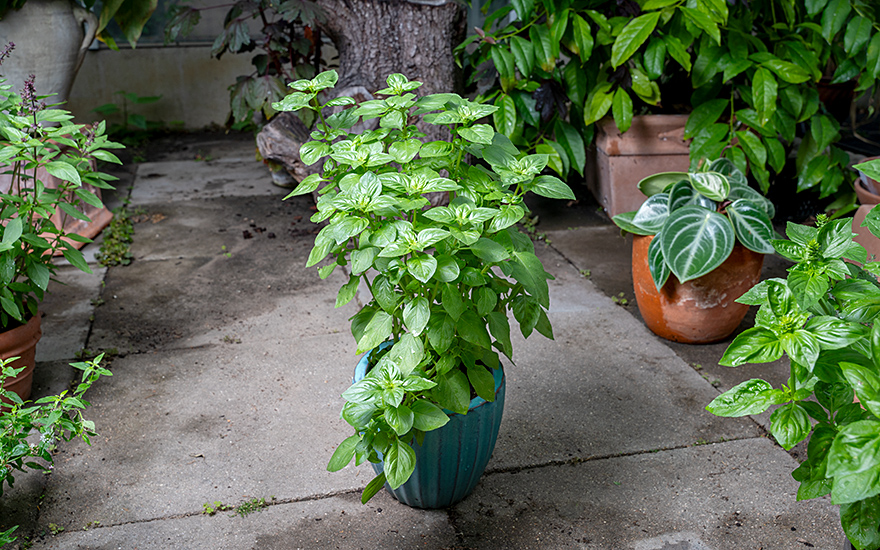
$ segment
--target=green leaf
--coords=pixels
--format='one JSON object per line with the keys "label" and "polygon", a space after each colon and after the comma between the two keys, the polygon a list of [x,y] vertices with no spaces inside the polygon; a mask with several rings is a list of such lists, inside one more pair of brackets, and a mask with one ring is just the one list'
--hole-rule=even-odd
{"label": "green leaf", "polygon": [[748,249],[761,254],[774,254],[774,248],[771,243],[774,238],[774,231],[771,223],[764,211],[754,205],[751,201],[744,199],[739,199],[727,206],[727,214],[734,228],[737,240]]}
{"label": "green leaf", "polygon": [[401,485],[408,480],[415,468],[416,458],[414,450],[408,445],[394,438],[391,442],[383,459],[383,468],[387,482],[392,489],[396,489]]}
{"label": "green leaf", "polygon": [[498,301],[498,294],[488,286],[481,286],[473,289],[472,294],[473,300],[477,310],[477,314],[481,317],[485,317],[490,312],[495,309]]}
{"label": "green leaf", "polygon": [[18,217],[10,219],[3,230],[2,243],[4,245],[13,245],[21,237],[23,230],[23,223],[21,218]]}
{"label": "green leaf", "polygon": [[285,200],[292,197],[311,193],[318,188],[323,180],[319,174],[311,174],[303,179],[291,193],[285,196]]}
{"label": "green leaf", "polygon": [[515,67],[514,57],[510,50],[500,44],[496,44],[491,48],[490,52],[493,63],[499,75],[502,91],[506,93],[510,91],[514,86],[516,82]]}
{"label": "green leaf", "polygon": [[844,361],[839,365],[846,380],[855,391],[860,401],[865,408],[873,414],[880,411],[880,377],[874,372],[862,366]]}
{"label": "green leaf", "polygon": [[434,141],[424,144],[419,152],[419,156],[422,158],[428,158],[445,157],[451,155],[455,149],[453,144],[445,141]]}
{"label": "green leaf", "polygon": [[457,321],[460,317],[464,310],[464,306],[461,295],[457,287],[447,283],[442,290],[442,305],[445,311],[450,315],[453,320]]}
{"label": "green leaf", "polygon": [[771,72],[761,67],[756,70],[752,83],[752,93],[753,105],[758,114],[761,121],[762,125],[766,125],[770,120],[776,109],[777,91],[777,84]]}
{"label": "green leaf", "polygon": [[479,364],[469,365],[467,369],[467,377],[478,396],[489,402],[495,401],[495,385],[492,372],[486,367]]}
{"label": "green leaf", "polygon": [[872,25],[870,20],[857,14],[846,26],[844,41],[844,48],[850,58],[862,50],[871,38]]}
{"label": "green leaf", "polygon": [[392,317],[387,313],[383,311],[376,311],[366,326],[363,335],[358,341],[357,353],[364,353],[373,349],[386,340],[392,335]]}
{"label": "green leaf", "polygon": [[610,92],[611,88],[611,83],[605,82],[594,88],[586,102],[584,114],[584,124],[587,126],[603,118],[612,106],[613,102],[613,94]]}
{"label": "green leaf", "polygon": [[72,265],[78,269],[91,275],[92,271],[88,265],[82,253],[78,250],[72,247],[67,247],[62,250],[64,258]]}
{"label": "green leaf", "polygon": [[570,187],[554,176],[538,176],[527,186],[527,190],[544,197],[556,199],[575,200],[576,198]]}
{"label": "green leaf", "polygon": [[350,302],[355,296],[359,285],[360,277],[356,275],[351,275],[349,281],[341,287],[336,300],[335,307],[338,308]]}
{"label": "green leaf", "polygon": [[708,101],[696,107],[689,116],[686,124],[684,138],[692,138],[702,130],[717,122],[720,117],[730,105],[729,100],[719,98]]}
{"label": "green leaf", "polygon": [[458,369],[453,369],[444,376],[440,376],[437,380],[438,384],[432,391],[432,395],[438,404],[448,410],[461,414],[466,414],[470,404],[470,384],[465,373]]}
{"label": "green leaf", "polygon": [[880,513],[880,499],[875,497],[867,500],[841,505],[840,512],[841,524],[848,540],[854,544],[856,548],[863,549],[880,547]]}
{"label": "green leaf", "polygon": [[405,164],[409,162],[418,154],[421,147],[421,142],[415,138],[402,141],[394,141],[389,147],[388,152],[399,164]]}
{"label": "green leaf", "polygon": [[438,354],[443,354],[450,346],[454,338],[454,323],[451,317],[444,313],[435,310],[430,317],[427,328],[427,332],[428,340],[430,344]]}
{"label": "green leaf", "polygon": [[311,141],[302,145],[299,152],[301,161],[306,165],[309,166],[315,163],[323,157],[330,153],[330,145],[324,142]]}
{"label": "green leaf", "polygon": [[534,10],[534,0],[511,0],[511,3],[520,21],[526,22],[530,19]]}
{"label": "green leaf", "polygon": [[779,390],[775,390],[768,382],[758,379],[751,379],[738,385],[715,398],[705,409],[716,416],[731,417],[738,417],[759,414],[765,412],[771,405],[783,403],[786,396]]}
{"label": "green leaf", "polygon": [[583,62],[588,61],[592,54],[594,41],[589,23],[577,14],[572,16],[572,26],[574,39],[578,55]]}
{"label": "green leaf", "polygon": [[537,24],[530,27],[529,32],[530,40],[534,47],[536,61],[545,72],[552,72],[555,67],[556,58],[553,54],[552,40],[549,29],[544,24]]}
{"label": "green leaf", "polygon": [[413,426],[415,429],[427,432],[437,429],[445,425],[449,421],[449,417],[444,413],[440,407],[424,399],[418,399],[412,404],[411,408],[414,415]]}
{"label": "green leaf", "polygon": [[501,346],[502,352],[509,357],[512,355],[512,347],[510,339],[510,327],[508,318],[504,313],[498,312],[490,312],[487,316],[488,326],[492,336],[496,339]]}
{"label": "green leaf", "polygon": [[672,271],[682,283],[702,276],[715,269],[725,261],[732,251],[735,239],[734,231],[728,219],[722,215],[697,206],[687,206],[670,214],[661,232],[658,236],[664,256]]}
{"label": "green leaf", "polygon": [[755,327],[746,330],[736,337],[728,347],[719,361],[721,365],[734,367],[749,363],[764,363],[774,361],[782,357],[784,350],[778,336],[771,330],[759,327]]}
{"label": "green leaf", "polygon": [[851,5],[850,0],[830,0],[826,9],[822,12],[821,23],[822,35],[828,43],[832,43],[835,35],[842,29],[849,17],[851,10]]}
{"label": "green leaf", "polygon": [[500,108],[493,113],[493,121],[495,126],[499,132],[513,139],[518,130],[517,127],[517,113],[513,98],[508,95],[499,95],[495,102],[495,106]]}
{"label": "green leaf", "polygon": [[407,269],[412,276],[423,283],[427,283],[435,273],[437,266],[437,260],[428,254],[415,254],[406,261]]}
{"label": "green leaf", "polygon": [[716,22],[711,19],[708,15],[696,9],[680,6],[679,10],[696,26],[708,34],[707,35],[715,41],[715,43],[720,45],[721,41],[720,31]]}
{"label": "green leaf", "polygon": [[489,263],[496,263],[506,260],[509,256],[507,250],[500,244],[483,236],[475,243],[470,248],[477,257]]}
{"label": "green leaf", "polygon": [[839,475],[834,478],[832,487],[831,498],[832,504],[840,504],[851,503],[864,500],[875,496],[880,493],[880,466],[879,466],[857,474],[847,475]]}
{"label": "green leaf", "polygon": [[403,316],[403,321],[406,327],[413,335],[418,336],[424,329],[427,325],[430,317],[430,310],[427,298],[423,297],[419,297],[414,300],[407,302],[404,307]]}
{"label": "green leaf", "polygon": [[413,426],[413,413],[411,409],[405,405],[401,405],[396,407],[388,407],[384,409],[384,417],[389,426],[394,430],[397,435],[402,436],[409,432]]}
{"label": "green leaf", "polygon": [[523,78],[529,78],[533,71],[535,60],[534,48],[531,42],[518,36],[513,36],[510,40],[510,48],[515,60],[516,65],[520,72]]}
{"label": "green leaf", "polygon": [[354,435],[345,439],[337,448],[333,454],[328,464],[327,469],[330,472],[335,472],[340,470],[352,461],[355,451],[355,447],[360,441],[360,436]]}
{"label": "green leaf", "polygon": [[647,47],[643,56],[644,67],[648,76],[651,80],[657,80],[662,76],[665,68],[666,48],[665,42],[661,39],[656,37],[651,39]]}
{"label": "green leaf", "polygon": [[[386,357],[395,364],[400,372],[402,376],[409,376],[421,362],[425,356],[425,350],[421,339],[417,338],[413,333],[409,332],[402,335],[398,341],[393,345]],[[408,385],[405,389],[410,389]]]}
{"label": "green leaf", "polygon": [[486,322],[473,310],[468,309],[464,311],[456,322],[456,331],[461,338],[470,343],[485,349],[491,348],[491,341],[486,326]]}
{"label": "green leaf", "polygon": [[631,20],[624,28],[613,44],[612,48],[611,61],[612,65],[615,69],[628,60],[645,42],[657,26],[661,14],[659,11],[642,15]]}
{"label": "green leaf", "polygon": [[383,488],[386,482],[386,476],[384,471],[372,479],[365,488],[362,494],[361,501],[364,505]]}
{"label": "green leaf", "polygon": [[45,170],[51,175],[64,181],[73,183],[80,186],[82,183],[79,173],[74,166],[62,161],[51,161],[44,166]]}
{"label": "green leaf", "polygon": [[547,275],[539,259],[532,252],[516,251],[513,254],[513,260],[504,265],[509,266],[513,278],[523,285],[527,292],[536,298],[540,304],[546,308],[549,307],[549,288],[547,282]]}
{"label": "green leaf", "polygon": [[730,186],[729,182],[725,176],[716,172],[701,172],[687,175],[690,181],[696,191],[713,201],[720,202],[726,199],[730,191]]}
{"label": "green leaf", "polygon": [[659,239],[651,239],[648,250],[648,261],[649,269],[656,288],[659,292],[666,283],[671,272],[669,267],[663,255]]}
{"label": "green leaf", "polygon": [[555,127],[555,136],[557,141],[562,145],[572,162],[571,166],[581,175],[583,175],[586,161],[586,151],[583,139],[579,132],[573,126],[558,118]]}
{"label": "green leaf", "polygon": [[663,39],[667,47],[667,51],[673,59],[674,59],[688,72],[690,72],[692,68],[692,63],[689,51],[685,45],[675,36],[671,34],[665,34]]}
{"label": "green leaf", "polygon": [[777,441],[784,449],[789,450],[808,436],[812,428],[809,416],[806,411],[799,403],[793,402],[785,405],[774,411],[770,418],[771,424],[770,430],[772,434]]}
{"label": "green leaf", "polygon": [[880,465],[880,423],[875,420],[864,420],[848,424],[840,429],[831,446],[828,456],[827,473],[829,477],[841,475],[853,475],[876,468]]}
{"label": "green leaf", "polygon": [[612,113],[617,126],[620,132],[625,132],[630,128],[633,114],[633,105],[632,100],[624,89],[620,86],[614,94],[612,104]]}
{"label": "green leaf", "polygon": [[458,135],[467,140],[473,143],[477,143],[487,145],[491,145],[495,132],[491,126],[486,124],[476,124],[471,127],[458,128],[457,131]]}

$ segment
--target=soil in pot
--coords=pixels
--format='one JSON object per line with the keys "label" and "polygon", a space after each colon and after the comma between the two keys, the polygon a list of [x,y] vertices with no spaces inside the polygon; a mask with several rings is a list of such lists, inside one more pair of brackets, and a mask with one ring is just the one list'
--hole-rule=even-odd
{"label": "soil in pot", "polygon": [[634,236],[632,262],[634,290],[641,315],[650,330],[661,337],[677,342],[699,344],[716,342],[725,339],[738,327],[748,310],[747,306],[734,301],[760,281],[763,255],[751,251],[737,243],[728,259],[719,267],[702,277],[681,284],[673,274],[658,293],[648,267],[647,252],[653,236]]}

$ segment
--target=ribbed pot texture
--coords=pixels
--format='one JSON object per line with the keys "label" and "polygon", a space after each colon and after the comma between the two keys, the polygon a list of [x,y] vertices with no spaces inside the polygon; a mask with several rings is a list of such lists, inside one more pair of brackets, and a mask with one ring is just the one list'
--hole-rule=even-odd
{"label": "ribbed pot texture", "polygon": [[[411,443],[416,455],[416,466],[411,478],[393,491],[387,483],[385,489],[402,503],[416,508],[433,509],[449,507],[467,497],[475,488],[493,452],[502,419],[506,385],[503,369],[499,367],[493,371],[495,383],[495,402],[487,402],[480,397],[472,398],[467,415],[448,412],[450,420],[444,427],[426,433],[422,445]],[[355,370],[355,381],[362,379],[367,373],[369,354],[364,354]],[[371,464],[377,475],[383,471],[383,464]]]}
{"label": "ribbed pot texture", "polygon": [[20,357],[9,365],[15,368],[27,367],[19,375],[6,381],[3,385],[4,389],[15,393],[24,400],[28,399],[31,394],[35,361],[35,348],[42,335],[40,321],[40,313],[31,318],[26,324],[4,332],[0,332],[0,358]]}
{"label": "ribbed pot texture", "polygon": [[686,343],[710,343],[722,340],[728,336],[738,327],[748,310],[748,306],[734,301],[760,281],[763,255],[751,251],[737,243],[728,259],[717,268],[704,276],[681,284],[673,274],[658,292],[651,276],[647,258],[648,247],[654,236],[637,236],[633,239],[632,266],[634,290],[640,312],[648,328],[656,334],[671,341]]}

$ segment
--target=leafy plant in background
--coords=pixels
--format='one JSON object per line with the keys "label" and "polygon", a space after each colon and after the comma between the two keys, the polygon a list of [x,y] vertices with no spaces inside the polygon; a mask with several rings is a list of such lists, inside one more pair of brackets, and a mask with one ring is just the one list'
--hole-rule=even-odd
{"label": "leafy plant in background", "polygon": [[661,112],[689,112],[693,108],[684,136],[691,139],[691,166],[706,158],[729,157],[742,172],[750,174],[764,193],[770,188],[771,170],[778,174],[790,163],[789,156],[796,149],[797,190],[816,189],[823,198],[849,191],[846,155],[833,145],[840,137],[838,122],[824,111],[816,86],[825,74],[833,84],[853,83],[857,93],[871,88],[880,74],[880,37],[876,7],[861,0],[808,0],[782,3],[769,0],[746,2],[660,0],[613,2],[583,0],[516,0],[488,16],[483,28],[458,48],[470,84],[476,85],[481,97],[500,107],[493,116],[496,128],[522,147],[550,154],[551,167],[564,176],[571,168],[582,175],[585,158],[582,147],[593,140],[595,122],[610,113],[622,133],[629,128],[633,114]]}
{"label": "leafy plant in background", "polygon": [[[82,380],[72,392],[66,390],[57,395],[47,396],[33,402],[23,401],[17,394],[2,389],[6,378],[13,378],[22,370],[6,366],[16,358],[0,360],[0,395],[7,404],[0,408],[0,497],[6,485],[13,487],[15,472],[23,472],[27,469],[49,470],[53,462],[53,453],[57,442],[80,438],[90,445],[90,437],[96,435],[94,423],[84,418],[81,411],[91,404],[83,398],[84,393],[102,376],[113,376],[110,371],[100,366],[103,354],[93,360],[71,364],[74,368],[83,371]],[[15,541],[13,534],[17,527],[0,533],[0,546]],[[27,440],[34,432],[39,434],[39,440],[34,443]]]}
{"label": "leafy plant in background", "polygon": [[[880,262],[867,262],[866,250],[852,240],[851,219],[829,220],[821,215],[816,228],[788,223],[788,240],[773,240],[776,252],[795,262],[786,279],[772,279],[762,282],[737,300],[741,303],[760,306],[754,326],[736,337],[722,357],[721,364],[729,366],[774,361],[787,354],[792,370],[787,384],[778,389],[761,379],[748,380],[717,397],[706,408],[718,416],[740,416],[760,414],[775,404],[779,406],[771,416],[771,434],[787,450],[809,437],[807,459],[791,474],[800,484],[796,499],[801,500],[831,495],[832,503],[839,504],[842,527],[856,549],[880,549],[880,456],[876,451],[880,442],[880,317],[880,285],[877,280]],[[864,223],[875,236],[880,236],[880,210],[873,209]],[[861,262],[862,268],[843,259]]]}
{"label": "leafy plant in background", "polygon": [[[226,52],[237,54],[258,51],[251,61],[255,68],[251,74],[239,76],[230,89],[231,121],[236,128],[250,126],[255,115],[268,119],[275,113],[272,104],[285,97],[287,84],[297,79],[313,77],[321,65],[321,39],[316,23],[324,16],[318,4],[309,0],[288,0],[282,3],[271,0],[241,1],[232,4],[225,17],[223,30],[217,37],[213,45],[211,55],[219,60]],[[199,22],[203,10],[221,7],[215,6],[199,8],[176,3],[169,8],[169,20],[165,29],[165,45],[188,35]],[[257,21],[259,31],[252,33],[249,21]],[[313,119],[303,120],[310,127]]]}
{"label": "leafy plant in background", "polygon": [[773,204],[748,185],[745,176],[728,159],[718,159],[707,166],[706,171],[693,173],[662,173],[646,178],[639,183],[639,189],[649,197],[638,210],[617,215],[612,219],[623,230],[639,235],[654,235],[648,249],[648,265],[657,289],[661,289],[671,273],[682,283],[700,277],[717,268],[729,257],[736,241],[756,253],[769,254],[775,252],[771,242],[775,235],[770,220],[775,214]]}
{"label": "leafy plant in background", "polygon": [[[488,15],[483,27],[457,49],[467,75],[467,82],[476,86],[482,100],[494,102],[498,109],[493,115],[496,128],[519,146],[549,155],[551,168],[564,176],[572,169],[582,175],[587,157],[585,148],[594,138],[594,124],[611,111],[620,131],[629,129],[634,114],[661,111],[674,112],[676,105],[661,105],[661,87],[673,86],[681,104],[688,103],[680,88],[688,88],[687,73],[693,69],[692,47],[705,35],[717,38],[728,13],[727,3],[720,1],[687,3],[663,0],[652,0],[641,5],[633,1],[609,2],[570,0],[516,0]],[[467,48],[471,42],[478,42],[477,49]]]}
{"label": "leafy plant in background", "polygon": [[[92,170],[90,159],[119,163],[118,158],[106,149],[123,147],[107,139],[103,122],[94,127],[72,124],[72,115],[61,109],[48,107],[34,93],[33,80],[28,80],[20,94],[13,92],[10,85],[0,85],[0,171],[6,178],[5,192],[0,193],[0,221],[3,225],[0,240],[0,324],[4,328],[11,328],[37,314],[37,308],[56,269],[52,257],[58,251],[75,267],[87,273],[92,273],[81,252],[73,246],[72,241],[87,242],[91,240],[63,230],[67,216],[86,221],[90,220],[76,207],[86,204],[101,208],[102,204],[98,196],[82,186],[87,184],[104,189],[114,189],[109,183],[116,177]],[[46,188],[46,173],[60,180],[59,188]],[[63,214],[58,227],[50,218],[57,209]]]}
{"label": "leafy plant in background", "polygon": [[[470,102],[453,93],[433,94],[417,99],[413,92],[421,85],[397,73],[387,78],[388,87],[375,93],[386,98],[358,103],[344,96],[320,104],[317,93],[335,86],[337,75],[333,70],[290,84],[295,91],[275,106],[280,110],[311,109],[320,121],[311,141],[301,146],[301,158],[308,166],[323,159],[323,172],[305,178],[290,196],[321,190],[312,222],[329,222],[318,234],[307,265],[311,266],[330,258],[318,271],[324,279],[340,266],[349,266],[349,280],[338,292],[337,307],[350,302],[361,284],[371,293],[371,300],[350,320],[359,353],[371,351],[373,367],[365,378],[346,391],[342,416],[357,432],[341,443],[327,467],[336,472],[354,459],[356,463],[384,461],[384,472],[369,483],[361,499],[366,502],[387,482],[395,489],[409,478],[416,464],[410,443],[449,421],[444,409],[465,415],[473,393],[491,402],[495,397],[492,369],[500,365],[497,351],[512,356],[508,311],[512,311],[525,337],[535,331],[552,338],[551,327],[545,311],[549,303],[547,275],[535,254],[531,240],[513,227],[527,214],[522,197],[530,191],[547,197],[573,199],[572,191],[556,177],[540,175],[549,160],[547,154],[523,155],[509,140],[478,120],[493,113],[498,107]],[[424,143],[415,122],[449,127],[451,139]],[[360,121],[379,118],[379,129],[353,134],[346,131]],[[424,193],[448,193],[449,205],[431,207]],[[475,166],[465,164],[468,154],[481,161]],[[332,107],[349,107],[331,115]]]}
{"label": "leafy plant in background", "polygon": [[131,106],[156,103],[163,96],[141,96],[137,94],[118,90],[115,94],[121,97],[121,104],[113,103],[107,103],[91,110],[106,117],[120,115],[122,123],[111,123],[107,133],[130,146],[145,139],[149,130],[154,130],[165,125],[160,121],[148,121],[144,115],[131,111]]}

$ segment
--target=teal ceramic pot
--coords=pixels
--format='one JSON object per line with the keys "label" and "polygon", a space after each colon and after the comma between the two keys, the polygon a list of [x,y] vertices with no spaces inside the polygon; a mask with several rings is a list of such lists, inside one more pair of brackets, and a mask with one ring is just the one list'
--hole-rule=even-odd
{"label": "teal ceramic pot", "polygon": [[[462,500],[474,490],[493,452],[502,418],[506,384],[503,368],[494,369],[495,391],[496,397],[494,402],[488,402],[479,397],[472,398],[467,414],[463,415],[446,411],[451,420],[441,428],[426,433],[422,446],[412,441],[416,456],[415,471],[407,482],[393,491],[387,483],[385,489],[402,503],[416,508],[433,509],[448,507]],[[362,357],[355,370],[354,382],[359,381],[366,375],[370,353]],[[383,471],[383,464],[371,464],[377,475]]]}

